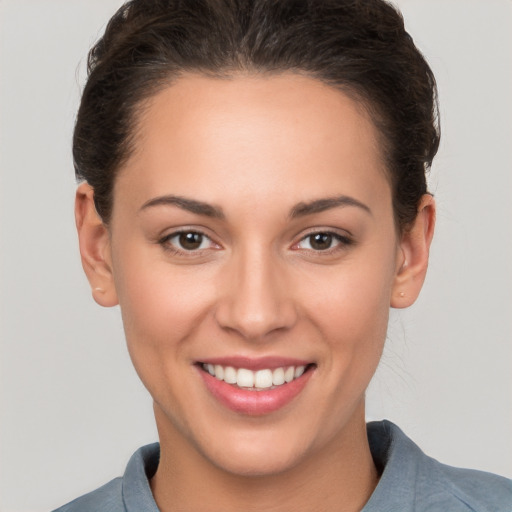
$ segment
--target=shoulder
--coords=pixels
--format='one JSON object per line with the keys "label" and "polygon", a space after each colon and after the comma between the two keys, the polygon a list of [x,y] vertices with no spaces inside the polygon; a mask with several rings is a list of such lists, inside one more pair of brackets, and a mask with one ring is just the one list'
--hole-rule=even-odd
{"label": "shoulder", "polygon": [[512,480],[493,474],[481,471],[453,467],[441,463],[425,455],[423,474],[430,477],[431,485],[424,485],[425,493],[429,496],[430,506],[424,510],[441,510],[440,507],[452,504],[459,504],[461,510],[485,512],[512,512]]}
{"label": "shoulder", "polygon": [[428,512],[444,511],[457,512],[512,512],[512,481],[500,476],[480,471],[452,467],[441,463],[427,455],[395,425],[388,421],[369,423],[368,428],[368,435],[373,456],[377,466],[380,466],[382,472],[380,481],[364,512],[391,510],[397,507],[401,510],[410,510]]}
{"label": "shoulder", "polygon": [[65,505],[55,510],[54,512],[89,512],[95,510],[100,510],[103,512],[125,512],[122,496],[122,478],[119,477],[113,480],[92,492],[80,497]]}
{"label": "shoulder", "polygon": [[108,512],[123,512],[127,510],[151,512],[158,512],[150,487],[149,481],[156,471],[159,461],[160,451],[158,442],[140,448],[133,454],[129,461],[123,476],[115,479],[103,486],[53,511],[56,512],[91,512],[95,511]]}

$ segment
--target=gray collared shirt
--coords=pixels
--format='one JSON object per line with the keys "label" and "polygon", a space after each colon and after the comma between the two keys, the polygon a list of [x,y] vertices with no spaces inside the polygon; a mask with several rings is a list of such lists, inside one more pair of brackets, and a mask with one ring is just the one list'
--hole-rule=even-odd
{"label": "gray collared shirt", "polygon": [[[512,481],[496,475],[479,471],[455,468],[442,464],[427,456],[393,423],[385,420],[368,424],[368,437],[373,458],[381,474],[379,483],[362,512],[397,512],[401,511],[430,512],[512,512]],[[100,488],[67,504],[53,512],[159,512],[150,489],[149,480],[155,473],[159,459],[159,443],[141,447],[131,458],[122,477],[117,478]]]}

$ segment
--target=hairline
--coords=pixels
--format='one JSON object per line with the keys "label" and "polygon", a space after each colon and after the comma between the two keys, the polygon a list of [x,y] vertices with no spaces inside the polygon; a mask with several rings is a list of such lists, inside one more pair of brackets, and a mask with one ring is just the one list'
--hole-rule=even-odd
{"label": "hairline", "polygon": [[[197,67],[190,67],[175,71],[169,70],[166,77],[155,81],[154,86],[149,89],[131,104],[129,125],[131,129],[125,143],[124,159],[116,166],[111,194],[111,216],[113,208],[115,191],[118,175],[129,160],[135,156],[141,140],[144,136],[141,126],[145,115],[152,105],[152,101],[158,94],[174,85],[181,79],[194,76],[222,80],[235,80],[239,78],[272,78],[289,75],[293,75],[315,80],[347,96],[353,103],[358,112],[369,120],[374,128],[375,138],[374,142],[382,163],[380,167],[389,186],[392,195],[394,223],[398,234],[402,232],[407,226],[400,226],[400,221],[394,207],[394,192],[393,173],[390,167],[390,159],[388,155],[388,149],[389,143],[382,127],[382,117],[377,106],[367,95],[363,95],[348,83],[337,83],[328,80],[316,73],[299,68],[282,68],[270,69],[253,66],[227,66],[216,69]],[[109,224],[110,219],[104,219],[105,224]]]}

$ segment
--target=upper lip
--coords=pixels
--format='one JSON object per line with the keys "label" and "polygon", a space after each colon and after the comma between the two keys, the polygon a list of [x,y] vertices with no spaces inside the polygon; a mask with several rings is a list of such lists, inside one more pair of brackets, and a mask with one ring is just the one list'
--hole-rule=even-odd
{"label": "upper lip", "polygon": [[196,362],[199,363],[225,366],[230,366],[236,368],[243,368],[254,371],[265,369],[274,369],[282,367],[299,366],[307,366],[313,362],[296,358],[277,356],[267,356],[255,358],[244,356],[234,356],[224,357],[215,357],[202,359]]}

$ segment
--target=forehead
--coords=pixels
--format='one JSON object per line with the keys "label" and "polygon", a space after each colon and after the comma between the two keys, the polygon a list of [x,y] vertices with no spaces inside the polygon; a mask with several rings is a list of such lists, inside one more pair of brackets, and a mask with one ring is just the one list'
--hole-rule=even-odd
{"label": "forehead", "polygon": [[190,74],[182,77],[150,99],[141,113],[135,138],[135,152],[121,171],[116,188],[114,206],[122,189],[129,189],[141,204],[151,197],[167,193],[190,195],[212,202],[218,202],[228,197],[230,189],[239,199],[242,195],[248,200],[263,200],[272,190],[279,189],[294,201],[309,200],[316,195],[324,198],[330,187],[333,193],[359,195],[388,191],[385,167],[378,142],[377,130],[364,108],[342,92],[312,78],[289,73],[279,75],[239,76],[223,79]]}

